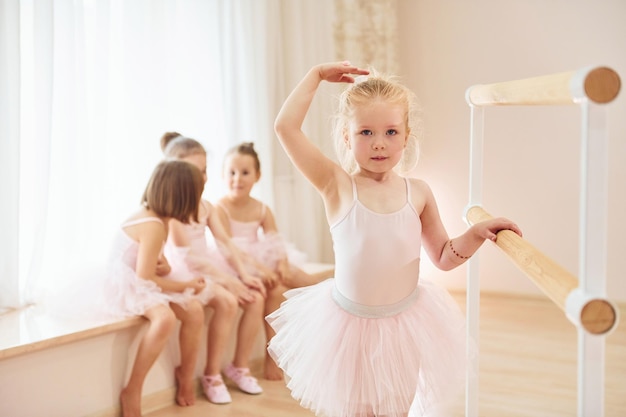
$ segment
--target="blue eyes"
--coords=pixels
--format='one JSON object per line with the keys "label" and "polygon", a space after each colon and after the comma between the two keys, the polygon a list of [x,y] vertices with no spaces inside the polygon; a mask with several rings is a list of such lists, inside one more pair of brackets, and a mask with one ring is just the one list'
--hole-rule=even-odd
{"label": "blue eyes", "polygon": [[[390,129],[385,132],[385,135],[389,136],[393,136],[397,134],[398,132],[398,131],[394,129]],[[369,136],[373,135],[373,132],[371,130],[365,129],[360,132],[361,135],[365,136]]]}

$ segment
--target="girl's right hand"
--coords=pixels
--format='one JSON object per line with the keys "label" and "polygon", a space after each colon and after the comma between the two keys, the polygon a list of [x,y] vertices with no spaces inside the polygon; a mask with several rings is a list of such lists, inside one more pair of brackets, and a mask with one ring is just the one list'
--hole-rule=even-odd
{"label": "girl's right hand", "polygon": [[205,279],[202,277],[196,277],[190,281],[188,286],[194,289],[194,293],[197,294],[204,290],[206,283]]}
{"label": "girl's right hand", "polygon": [[369,70],[360,68],[352,65],[349,61],[338,62],[321,64],[317,66],[317,71],[321,80],[329,82],[339,82],[354,83],[355,79],[354,78],[355,75],[369,75]]}
{"label": "girl's right hand", "polygon": [[250,288],[258,291],[262,294],[265,299],[266,296],[266,288],[261,279],[251,275],[247,274],[242,274],[240,278],[243,283]]}
{"label": "girl's right hand", "polygon": [[259,276],[266,288],[272,289],[279,283],[280,277],[278,273],[265,266],[261,263],[257,268],[257,275]]}
{"label": "girl's right hand", "polygon": [[244,305],[250,303],[254,301],[254,296],[252,292],[253,290],[249,288],[240,280],[236,277],[232,276],[229,279],[222,282],[220,284],[234,295],[237,299],[239,305]]}

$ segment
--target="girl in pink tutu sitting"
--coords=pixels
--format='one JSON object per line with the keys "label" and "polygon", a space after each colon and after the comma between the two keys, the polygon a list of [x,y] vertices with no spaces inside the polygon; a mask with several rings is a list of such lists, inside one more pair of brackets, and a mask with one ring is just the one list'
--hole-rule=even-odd
{"label": "girl in pink tutu sitting", "polygon": [[[289,95],[275,120],[275,130],[290,159],[320,193],[324,203],[335,250],[335,277],[316,285],[287,292],[287,300],[266,319],[277,331],[267,349],[284,372],[293,396],[318,415],[337,417],[374,416],[397,417],[434,415],[454,397],[456,387],[461,388],[465,373],[465,338],[463,314],[446,290],[419,278],[420,254],[422,245],[433,263],[444,271],[462,265],[487,239],[495,240],[497,231],[508,229],[521,233],[517,226],[507,219],[499,218],[476,224],[461,235],[450,239],[442,223],[432,191],[424,181],[403,176],[415,163],[419,119],[415,117],[414,94],[393,79],[382,75],[374,75],[347,62],[338,62],[314,66]],[[322,81],[351,84],[341,95],[335,121],[334,138],[341,166],[328,158],[308,140],[301,127],[317,89]]]}
{"label": "girl in pink tutu sitting", "polygon": [[[250,394],[259,394],[263,391],[256,379],[250,374],[249,361],[256,338],[263,322],[264,307],[266,291],[261,279],[247,272],[238,250],[230,240],[221,223],[212,204],[202,198],[199,203],[199,212],[197,221],[186,223],[173,219],[169,221],[170,233],[165,252],[174,272],[185,275],[201,275],[212,285],[214,296],[208,301],[208,305],[213,311],[209,323],[207,335],[207,356],[203,375],[201,379],[203,390],[209,401],[218,404],[230,403],[232,400],[222,377],[222,361],[233,329],[236,324],[238,306],[243,310],[237,329],[237,340],[233,359],[223,371],[243,392]],[[166,157],[188,162],[196,166],[202,173],[203,185],[206,181],[206,163],[207,155],[204,146],[194,139],[185,137],[175,132],[167,132],[161,139],[161,146]],[[206,235],[207,229],[225,251],[211,250],[207,244]]]}
{"label": "girl in pink tutu sitting", "polygon": [[[300,267],[305,263],[307,255],[299,251],[278,232],[274,216],[270,208],[262,202],[250,195],[255,184],[259,181],[261,174],[260,160],[252,142],[246,142],[235,146],[228,151],[225,157],[223,169],[223,177],[228,193],[219,200],[216,206],[226,230],[234,242],[244,254],[246,263],[252,272],[263,277],[268,291],[265,307],[265,316],[276,310],[284,299],[283,293],[289,289],[316,284],[332,276],[333,270],[311,274],[306,272]],[[265,379],[280,380],[283,376],[281,371],[270,356],[266,355],[264,370]],[[273,329],[266,323],[266,337],[268,342],[274,334]]]}
{"label": "girl in pink tutu sitting", "polygon": [[108,313],[118,316],[143,315],[148,321],[148,327],[140,342],[128,382],[120,396],[122,415],[126,417],[141,417],[141,396],[143,384],[147,374],[175,329],[177,318],[181,322],[179,339],[181,363],[175,372],[177,387],[176,402],[182,406],[193,405],[195,391],[194,374],[204,316],[202,300],[210,297],[204,278],[198,275],[185,277],[169,273],[169,266],[161,254],[168,234],[168,223],[171,218],[184,223],[197,219],[199,203],[204,185],[202,175],[196,167],[181,161],[169,161],[161,163],[155,168],[143,195],[141,208],[123,223],[115,240],[102,294],[102,301]]}

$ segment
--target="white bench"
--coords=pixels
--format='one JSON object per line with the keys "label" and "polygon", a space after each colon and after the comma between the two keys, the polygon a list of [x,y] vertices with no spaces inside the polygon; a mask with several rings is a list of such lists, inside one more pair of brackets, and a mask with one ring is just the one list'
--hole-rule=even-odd
{"label": "white bench", "polygon": [[[95,417],[111,417],[116,415],[119,394],[126,380],[139,340],[139,332],[144,331],[145,318],[138,317],[112,321],[87,322],[78,318],[70,320],[50,317],[39,307],[33,306],[25,309],[0,315],[0,416],[23,417],[43,416],[52,417],[86,416]],[[151,370],[144,385],[144,412],[174,403],[175,394],[173,370],[178,362],[178,349],[176,339],[174,335]],[[265,350],[264,336],[260,336],[252,359],[264,358]],[[333,265],[310,263],[304,268],[311,273],[334,268]],[[199,376],[204,366],[205,348],[203,347],[197,369]],[[230,348],[231,353],[234,345],[234,339]],[[207,340],[204,333],[202,340]]]}

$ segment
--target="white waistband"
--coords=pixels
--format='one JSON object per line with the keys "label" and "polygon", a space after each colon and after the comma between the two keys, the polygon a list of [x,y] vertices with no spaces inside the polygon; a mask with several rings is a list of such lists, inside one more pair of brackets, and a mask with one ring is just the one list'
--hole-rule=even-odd
{"label": "white waistband", "polygon": [[419,292],[417,286],[413,292],[403,299],[393,304],[379,305],[368,305],[357,303],[347,298],[340,293],[334,285],[332,293],[333,298],[339,306],[348,312],[357,316],[368,318],[374,318],[389,317],[398,314],[410,307],[417,298]]}

